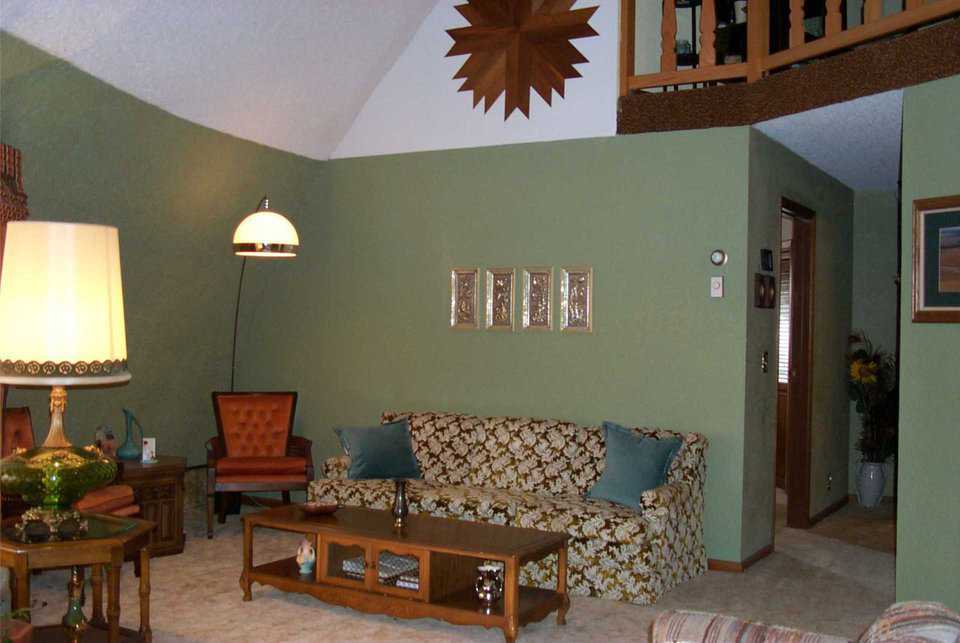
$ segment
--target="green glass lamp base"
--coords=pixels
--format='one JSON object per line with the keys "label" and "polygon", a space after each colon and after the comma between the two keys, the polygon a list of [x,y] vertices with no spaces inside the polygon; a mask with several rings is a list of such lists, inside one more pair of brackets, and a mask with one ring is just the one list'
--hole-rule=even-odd
{"label": "green glass lamp base", "polygon": [[117,463],[94,446],[82,447],[66,446],[50,447],[42,446],[26,450],[20,450],[0,461],[0,484],[6,492],[20,495],[27,504],[51,510],[69,511],[72,505],[90,491],[106,485],[114,479],[117,473]]}

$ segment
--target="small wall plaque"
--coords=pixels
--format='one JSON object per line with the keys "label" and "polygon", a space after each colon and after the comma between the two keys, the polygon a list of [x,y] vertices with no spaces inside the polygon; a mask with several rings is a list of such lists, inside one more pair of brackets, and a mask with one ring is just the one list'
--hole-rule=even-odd
{"label": "small wall plaque", "polygon": [[553,272],[551,267],[529,267],[523,269],[522,328],[526,330],[542,330],[551,331],[553,326],[552,290],[553,286],[552,277]]}
{"label": "small wall plaque", "polygon": [[771,309],[775,307],[776,297],[776,293],[775,278],[771,275],[766,275],[759,273],[755,273],[755,292],[754,303],[755,307]]}
{"label": "small wall plaque", "polygon": [[476,329],[479,325],[479,318],[477,310],[478,268],[453,268],[450,273],[451,292],[450,313],[450,327],[457,329]]}
{"label": "small wall plaque", "polygon": [[486,308],[485,327],[490,330],[505,330],[512,331],[514,327],[514,268],[491,268],[486,270]]}
{"label": "small wall plaque", "polygon": [[592,309],[592,268],[580,266],[574,267],[565,267],[561,269],[561,331],[568,332],[592,332],[593,328]]}

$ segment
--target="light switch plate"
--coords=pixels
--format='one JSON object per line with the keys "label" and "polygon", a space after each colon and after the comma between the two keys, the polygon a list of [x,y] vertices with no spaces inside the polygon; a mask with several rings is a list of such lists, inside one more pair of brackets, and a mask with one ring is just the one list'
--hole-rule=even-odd
{"label": "light switch plate", "polygon": [[722,298],[724,295],[724,277],[720,276],[710,277],[710,298]]}

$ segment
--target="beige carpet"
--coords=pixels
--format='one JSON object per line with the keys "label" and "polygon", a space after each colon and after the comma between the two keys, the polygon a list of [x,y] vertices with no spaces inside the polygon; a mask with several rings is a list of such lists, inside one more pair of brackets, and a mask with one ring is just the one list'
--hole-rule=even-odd
{"label": "beige carpet", "polygon": [[[574,596],[566,627],[558,627],[551,618],[520,631],[524,641],[646,641],[653,618],[663,608],[682,608],[714,611],[850,637],[856,637],[894,598],[894,556],[803,531],[780,529],[777,536],[777,552],[742,574],[711,572],[668,593],[656,606],[648,607]],[[458,627],[431,620],[404,621],[369,615],[327,605],[306,596],[284,594],[276,589],[254,585],[254,601],[242,603],[239,585],[242,535],[237,516],[230,517],[226,525],[218,525],[214,541],[205,539],[202,513],[191,507],[188,516],[188,542],[183,555],[155,559],[152,564],[151,622],[155,641],[502,641],[501,631]],[[57,623],[65,608],[66,571],[33,576],[34,623]],[[298,540],[295,536],[266,531],[255,540],[255,563],[293,554]],[[122,624],[137,627],[137,587],[131,564],[125,565],[122,581]]]}

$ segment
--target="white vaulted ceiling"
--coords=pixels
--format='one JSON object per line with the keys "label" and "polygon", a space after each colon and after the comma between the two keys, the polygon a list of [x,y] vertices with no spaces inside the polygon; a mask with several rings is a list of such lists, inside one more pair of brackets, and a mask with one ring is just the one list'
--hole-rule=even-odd
{"label": "white vaulted ceiling", "polygon": [[377,84],[400,54],[437,0],[82,0],[3,0],[0,10],[0,28],[141,99],[184,118],[236,136],[317,159],[328,158]]}

